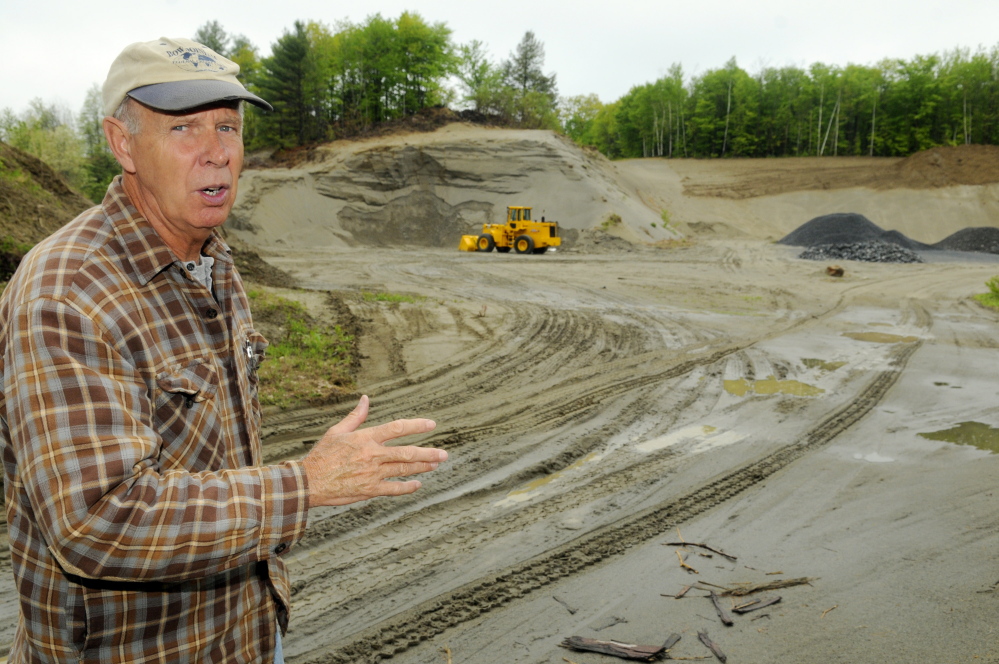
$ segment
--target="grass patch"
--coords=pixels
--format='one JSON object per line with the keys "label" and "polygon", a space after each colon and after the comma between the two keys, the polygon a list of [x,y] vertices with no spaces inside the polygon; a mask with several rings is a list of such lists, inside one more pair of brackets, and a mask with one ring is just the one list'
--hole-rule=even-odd
{"label": "grass patch", "polygon": [[999,276],[994,276],[986,282],[986,286],[989,288],[989,292],[973,296],[975,300],[976,300],[983,305],[989,307],[999,309]]}
{"label": "grass patch", "polygon": [[353,391],[354,385],[350,372],[354,350],[354,338],[338,325],[324,325],[311,318],[303,304],[265,291],[252,290],[248,293],[254,317],[268,321],[280,331],[267,350],[266,359],[259,368],[259,398],[262,405],[279,407],[283,409],[307,405],[322,405],[338,402],[344,393]]}
{"label": "grass patch", "polygon": [[414,303],[420,303],[426,300],[426,297],[382,292],[375,293],[369,292],[361,292],[362,300],[366,302],[382,302],[397,303],[401,302]]}
{"label": "grass patch", "polygon": [[600,225],[601,229],[605,231],[611,228],[619,226],[623,223],[621,216],[615,213],[611,213]]}

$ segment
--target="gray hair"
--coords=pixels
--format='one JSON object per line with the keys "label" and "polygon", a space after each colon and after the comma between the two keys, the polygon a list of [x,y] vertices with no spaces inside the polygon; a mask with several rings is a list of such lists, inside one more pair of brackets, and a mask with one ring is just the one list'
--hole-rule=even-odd
{"label": "gray hair", "polygon": [[115,111],[112,116],[123,123],[130,134],[138,134],[141,128],[138,115],[135,111],[135,106],[136,102],[130,97],[126,95]]}
{"label": "gray hair", "polygon": [[[123,123],[130,134],[134,135],[139,133],[141,129],[139,114],[134,110],[139,103],[132,98],[126,95],[115,111],[112,116]],[[245,107],[243,100],[238,100],[236,108],[242,121],[244,117]]]}

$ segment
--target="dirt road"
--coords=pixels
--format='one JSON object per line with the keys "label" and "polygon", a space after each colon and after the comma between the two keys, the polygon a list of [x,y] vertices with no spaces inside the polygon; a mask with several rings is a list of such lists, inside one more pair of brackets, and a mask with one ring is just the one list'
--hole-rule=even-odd
{"label": "dirt road", "polygon": [[[957,263],[914,265],[848,264],[844,279],[826,277],[823,265],[793,259],[793,249],[754,241],[705,241],[687,249],[592,255],[483,255],[431,249],[285,253],[270,260],[299,276],[310,289],[410,293],[428,298],[415,304],[355,303],[352,308],[366,330],[361,386],[371,396],[376,420],[425,415],[439,422],[427,443],[448,448],[452,457],[413,497],[318,513],[292,559],[296,607],[286,647],[290,662],[371,662],[392,654],[398,662],[604,662],[606,656],[566,651],[558,644],[569,635],[657,645],[672,631],[682,634],[674,656],[710,656],[696,634],[706,628],[733,661],[995,661],[999,654],[999,576],[995,453],[920,437],[970,420],[998,426],[994,377],[997,315],[968,301],[996,271],[995,264]],[[691,590],[683,600],[666,597],[695,582],[723,585],[812,577],[812,584],[780,590],[781,604],[723,628],[703,590]],[[269,461],[301,454],[338,413],[302,412],[268,417],[265,446]],[[698,575],[681,568],[676,550],[677,530],[689,541],[708,542],[739,560],[679,552]]]}

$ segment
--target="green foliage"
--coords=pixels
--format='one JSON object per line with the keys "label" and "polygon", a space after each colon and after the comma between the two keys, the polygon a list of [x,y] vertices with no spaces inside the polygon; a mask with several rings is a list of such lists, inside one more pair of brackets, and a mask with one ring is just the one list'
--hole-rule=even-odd
{"label": "green foliage", "polygon": [[366,302],[381,302],[398,303],[400,302],[415,303],[423,302],[426,298],[422,296],[418,296],[380,292],[376,293],[368,292],[362,292],[362,300]]}
{"label": "green foliage", "polygon": [[72,186],[78,188],[85,182],[86,173],[85,169],[86,163],[84,144],[74,128],[72,113],[54,105],[46,105],[38,98],[30,102],[28,110],[16,117],[10,109],[6,109],[0,119],[0,139],[43,160]]}
{"label": "green foliage", "polygon": [[114,177],[121,173],[121,168],[108,147],[103,130],[103,106],[100,89],[95,83],[89,90],[77,121],[78,131],[83,142],[85,159],[83,180],[79,185],[80,189],[91,201],[100,202],[104,197],[108,186]]}
{"label": "green foliage", "polygon": [[732,157],[869,155],[878,156],[905,156],[934,146],[970,143],[999,144],[999,45],[989,50],[958,50],[904,60],[891,58],[869,66],[850,64],[841,67],[815,63],[808,67],[765,67],[751,76],[732,60],[685,82],[678,64],[659,80],[632,88],[624,97],[583,119],[571,105],[559,113],[564,132],[582,144],[594,146],[610,158],[663,156]]}
{"label": "green foliage", "polygon": [[600,228],[605,231],[615,227],[620,226],[623,222],[621,216],[615,213],[611,213],[603,222],[601,222]]}
{"label": "green foliage", "polygon": [[267,348],[267,359],[261,364],[259,398],[262,405],[286,408],[309,404],[318,405],[335,401],[345,391],[351,389],[350,367],[353,360],[354,339],[339,326],[323,326],[312,320],[301,303],[264,291],[248,291],[254,318],[279,322],[284,333]]}
{"label": "green foliage", "polygon": [[376,13],[361,24],[340,23],[334,30],[319,22],[298,22],[273,45],[271,55],[261,61],[261,66],[251,79],[265,99],[274,105],[276,111],[260,115],[260,131],[252,143],[290,146],[328,140],[339,134],[354,134],[378,123],[412,115],[425,108],[443,104],[452,97],[443,84],[457,69],[458,60],[449,30],[444,23],[428,24],[417,13],[405,12],[396,20],[386,19]]}
{"label": "green foliage", "polygon": [[986,282],[986,285],[989,289],[988,293],[978,294],[972,297],[985,306],[999,309],[999,276],[994,276]]}

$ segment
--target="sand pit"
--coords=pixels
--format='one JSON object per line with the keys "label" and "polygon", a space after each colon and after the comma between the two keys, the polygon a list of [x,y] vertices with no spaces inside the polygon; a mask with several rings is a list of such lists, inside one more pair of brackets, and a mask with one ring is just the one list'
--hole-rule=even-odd
{"label": "sand pit", "polygon": [[[876,189],[842,177],[843,188],[788,190],[741,198],[690,193],[708,180],[732,182],[770,165],[643,161],[612,163],[558,145],[571,168],[539,157],[538,137],[463,127],[446,136],[449,151],[469,140],[468,153],[441,172],[440,149],[420,148],[437,162],[389,187],[382,166],[336,176],[367,216],[346,226],[339,212],[318,218],[330,194],[307,183],[336,174],[325,162],[254,176],[261,203],[244,216],[258,231],[240,236],[273,238],[268,259],[312,288],[337,292],[384,291],[422,295],[420,304],[351,303],[363,330],[361,386],[373,399],[375,418],[428,415],[440,424],[428,442],[450,449],[451,459],[415,497],[317,514],[293,559],[296,608],[286,648],[291,662],[452,662],[468,664],[619,661],[601,654],[569,651],[559,645],[570,636],[658,646],[675,631],[674,657],[712,657],[697,635],[704,629],[732,662],[826,662],[996,661],[999,657],[999,578],[994,553],[999,544],[998,456],[975,444],[999,428],[993,372],[999,316],[969,300],[998,269],[963,252],[953,262],[906,265],[850,263],[843,278],[827,277],[824,264],[796,259],[799,249],[772,243],[821,214],[856,209],[880,229],[930,244],[966,228],[995,226],[995,184]],[[512,198],[543,197],[549,209],[584,199],[594,208],[559,216],[576,235],[568,250],[539,257],[458,252],[448,245],[376,246],[378,220],[391,220],[390,201],[418,191],[447,203],[433,214],[474,223]],[[724,627],[707,597],[711,589],[802,578],[814,581],[764,593],[782,601]],[[269,415],[266,448],[273,461],[298,453],[335,414],[311,411]],[[287,220],[266,220],[268,185],[291,177],[310,217],[300,232],[325,247],[301,245]],[[600,228],[608,191],[646,212],[623,215],[623,228]],[[486,148],[517,158],[488,166],[496,182],[473,181]],[[820,159],[809,172],[787,161],[777,167],[820,182],[834,162]],[[738,558],[666,545],[679,537],[712,545]],[[513,176],[526,160],[536,169],[529,180]],[[951,433],[974,429],[979,439]],[[349,148],[367,155],[369,143]]]}
{"label": "sand pit", "polygon": [[[285,648],[290,663],[371,663],[386,659],[403,664],[604,663],[620,660],[560,647],[571,636],[659,646],[674,632],[682,637],[670,653],[677,658],[713,658],[697,635],[705,630],[731,662],[999,662],[999,490],[999,456],[987,449],[999,435],[995,369],[999,316],[970,299],[999,268],[970,253],[946,264],[851,263],[841,278],[827,277],[824,264],[795,258],[800,249],[774,243],[818,215],[847,210],[920,242],[935,243],[967,227],[994,227],[999,219],[995,183],[926,188],[803,188],[740,198],[690,193],[698,185],[732,183],[763,167],[807,171],[807,164],[639,161],[610,163],[549,136],[458,126],[435,134],[389,137],[328,148],[326,156],[290,169],[251,172],[233,234],[257,247],[271,264],[290,272],[341,315],[346,308],[362,335],[359,385],[372,399],[372,422],[426,415],[439,423],[426,442],[448,449],[452,458],[414,496],[315,512],[305,540],[290,553],[295,604]],[[516,200],[532,198],[577,234],[575,249],[538,256],[467,253],[434,242]],[[268,463],[297,456],[352,404],[332,409],[266,414],[263,446]],[[722,625],[708,591],[802,578],[814,580],[758,594],[783,599],[756,613],[732,614],[734,598],[720,598],[734,624]],[[427,203],[426,227],[397,215],[418,194]],[[413,294],[413,302],[363,301],[359,291]],[[820,159],[809,175],[819,182],[838,162]],[[671,544],[682,537],[736,557]],[[0,610],[10,618],[17,610],[8,586]],[[599,228],[610,211],[623,216],[621,228]]]}

